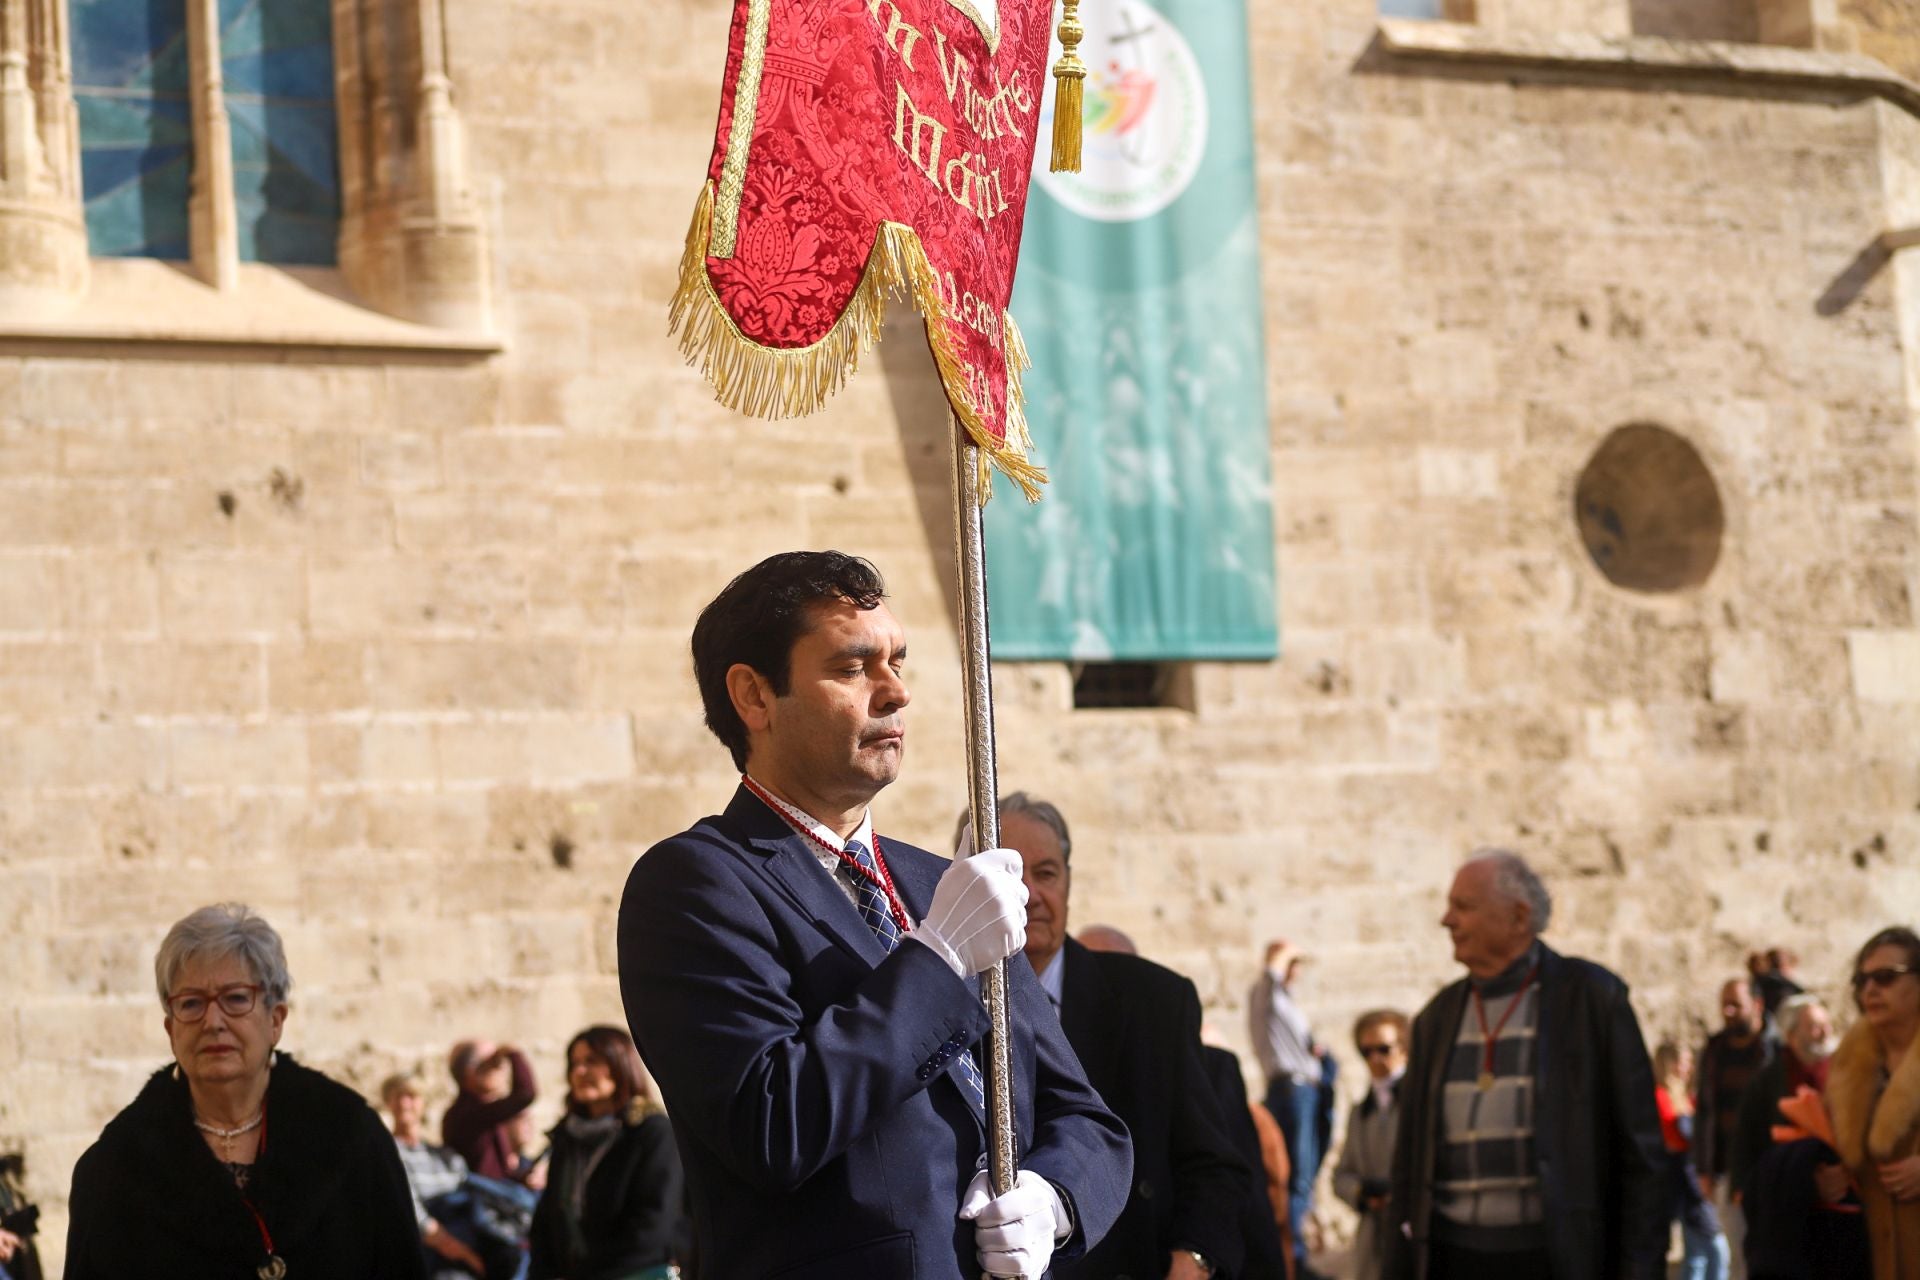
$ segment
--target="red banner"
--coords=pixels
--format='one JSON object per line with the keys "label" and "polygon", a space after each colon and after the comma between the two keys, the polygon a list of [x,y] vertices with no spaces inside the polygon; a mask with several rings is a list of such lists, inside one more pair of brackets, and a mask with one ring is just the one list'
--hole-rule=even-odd
{"label": "red banner", "polygon": [[670,316],[683,348],[731,408],[766,417],[798,416],[817,409],[845,380],[877,339],[887,298],[902,295],[917,305],[955,417],[987,457],[1033,497],[1044,475],[1029,461],[1019,378],[1028,361],[1009,309],[1044,86],[1053,0],[982,0],[983,12],[965,0],[736,0],[710,177],[696,212]]}

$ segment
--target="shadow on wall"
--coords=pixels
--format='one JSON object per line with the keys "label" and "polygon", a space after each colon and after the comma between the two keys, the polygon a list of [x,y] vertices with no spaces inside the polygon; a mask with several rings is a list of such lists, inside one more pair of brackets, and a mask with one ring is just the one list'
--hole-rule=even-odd
{"label": "shadow on wall", "polygon": [[1865,246],[1830,283],[1815,304],[1817,314],[1830,317],[1839,314],[1855,301],[1891,259],[1892,251],[1883,238],[1876,237]]}
{"label": "shadow on wall", "polygon": [[[958,636],[957,596],[958,576],[953,490],[952,432],[957,430],[928,346],[924,324],[916,309],[897,301],[889,306],[877,353],[899,429],[900,445],[913,485],[915,501],[931,552],[950,631]],[[1002,484],[996,500],[1020,501],[1017,492],[1011,498]]]}

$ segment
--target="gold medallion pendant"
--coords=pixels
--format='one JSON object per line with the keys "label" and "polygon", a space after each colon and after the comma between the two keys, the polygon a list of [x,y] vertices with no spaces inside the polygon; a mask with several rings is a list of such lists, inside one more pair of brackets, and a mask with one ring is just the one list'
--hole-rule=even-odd
{"label": "gold medallion pendant", "polygon": [[267,1261],[255,1269],[260,1280],[284,1280],[287,1274],[287,1267],[283,1259],[277,1255],[270,1255]]}
{"label": "gold medallion pendant", "polygon": [[1490,1071],[1484,1071],[1479,1074],[1476,1083],[1479,1092],[1487,1092],[1491,1090],[1495,1082],[1495,1077]]}

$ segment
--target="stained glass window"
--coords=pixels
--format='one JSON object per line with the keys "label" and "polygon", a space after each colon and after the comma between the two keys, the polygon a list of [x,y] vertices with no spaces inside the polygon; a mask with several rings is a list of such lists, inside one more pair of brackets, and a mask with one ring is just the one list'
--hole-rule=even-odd
{"label": "stained glass window", "polygon": [[95,256],[127,256],[184,259],[189,256],[188,193],[193,154],[184,0],[70,0],[76,106],[80,123],[84,209],[90,249]]}
{"label": "stained glass window", "polygon": [[[188,194],[194,158],[185,0],[70,0],[77,104],[80,118],[84,197],[90,249],[95,256],[190,257]],[[239,257],[244,261],[326,265],[335,263],[340,201],[329,0],[219,0],[219,46],[232,152]]]}
{"label": "stained glass window", "polygon": [[220,46],[232,144],[241,260],[293,264],[334,264],[340,201],[329,0],[220,0]]}

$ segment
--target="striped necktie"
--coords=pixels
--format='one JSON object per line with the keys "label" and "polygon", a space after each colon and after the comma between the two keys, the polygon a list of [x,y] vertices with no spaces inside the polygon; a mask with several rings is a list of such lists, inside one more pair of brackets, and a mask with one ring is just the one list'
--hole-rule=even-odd
{"label": "striped necktie", "polygon": [[[860,873],[843,864],[843,871],[854,887],[856,904],[861,916],[886,952],[892,953],[900,943],[901,933],[882,887],[878,865],[871,851],[856,840],[849,840],[844,847],[846,855],[859,865]],[[985,1097],[984,1080],[972,1051],[959,1054],[956,1060],[959,1081],[970,1102],[985,1115]]]}

